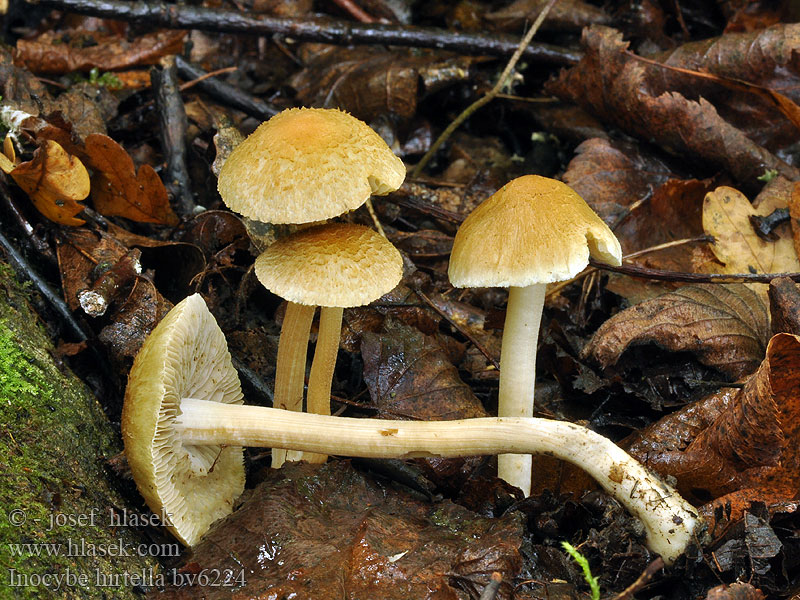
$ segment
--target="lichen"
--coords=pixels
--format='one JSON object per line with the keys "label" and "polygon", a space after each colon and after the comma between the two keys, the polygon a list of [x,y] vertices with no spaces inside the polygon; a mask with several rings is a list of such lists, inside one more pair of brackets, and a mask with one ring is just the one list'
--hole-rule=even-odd
{"label": "lichen", "polygon": [[27,303],[26,295],[4,265],[0,265],[0,586],[2,598],[135,598],[131,582],[158,573],[156,556],[160,550],[147,548],[140,557],[141,532],[129,527],[110,527],[111,514],[124,509],[127,503],[109,481],[102,461],[120,451],[118,440],[103,411],[89,390],[69,370],[56,366],[51,345]]}

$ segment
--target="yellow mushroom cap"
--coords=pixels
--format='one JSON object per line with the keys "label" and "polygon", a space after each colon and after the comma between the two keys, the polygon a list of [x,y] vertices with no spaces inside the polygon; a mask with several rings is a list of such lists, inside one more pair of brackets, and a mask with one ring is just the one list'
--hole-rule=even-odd
{"label": "yellow mushroom cap", "polygon": [[295,108],[283,111],[262,124],[233,151],[219,172],[218,187],[222,199],[231,210],[258,221],[280,224],[305,223],[329,219],[358,208],[372,195],[384,195],[400,187],[406,175],[405,165],[389,148],[380,136],[365,123],[347,113],[334,109]]}
{"label": "yellow mushroom cap", "polygon": [[401,280],[403,269],[403,260],[399,252],[387,239],[367,227],[344,223],[332,223],[308,228],[278,240],[256,259],[255,272],[260,282],[273,293],[292,302],[305,305],[336,307],[350,307],[366,305],[392,290]]}
{"label": "yellow mushroom cap", "polygon": [[448,273],[451,283],[457,287],[523,287],[537,283],[547,283],[566,280],[577,274],[588,264],[589,256],[599,261],[614,265],[621,265],[621,246],[611,230],[574,190],[560,181],[534,175],[526,175],[511,181],[475,209],[464,221],[456,234],[450,259]]}
{"label": "yellow mushroom cap", "polygon": [[232,365],[224,336],[200,295],[194,293],[173,307],[146,339],[129,374],[122,416],[122,433],[126,456],[138,488],[150,508],[181,542],[190,546],[196,543],[213,522],[231,513],[234,502],[243,491],[245,477],[242,447],[185,446],[173,426],[180,417],[180,402],[185,397],[240,405],[243,399],[237,372]]}

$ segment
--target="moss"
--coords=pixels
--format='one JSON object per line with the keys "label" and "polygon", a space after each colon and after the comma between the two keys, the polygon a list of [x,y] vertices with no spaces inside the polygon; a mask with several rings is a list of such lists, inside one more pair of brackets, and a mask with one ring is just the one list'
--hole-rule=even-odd
{"label": "moss", "polygon": [[102,410],[88,389],[72,373],[60,370],[51,354],[53,348],[29,308],[24,292],[11,276],[8,269],[0,265],[0,598],[123,598],[136,597],[130,584],[143,576],[158,576],[156,556],[173,550],[139,547],[143,541],[138,529],[110,526],[111,514],[120,514],[126,502],[109,483],[103,460],[120,451],[118,441]]}

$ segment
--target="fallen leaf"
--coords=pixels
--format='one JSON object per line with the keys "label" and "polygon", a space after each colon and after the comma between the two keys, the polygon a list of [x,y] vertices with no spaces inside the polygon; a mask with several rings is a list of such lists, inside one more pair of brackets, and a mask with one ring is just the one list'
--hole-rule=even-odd
{"label": "fallen leaf", "polygon": [[793,281],[786,277],[779,277],[772,280],[769,285],[769,303],[771,327],[772,334],[785,333],[800,335],[800,287]]}
{"label": "fallen leaf", "polygon": [[[670,415],[635,435],[627,446],[631,454],[659,473],[676,477],[680,493],[690,501],[706,503],[701,510],[710,521],[712,533],[717,519],[723,518],[728,522],[740,519],[753,501],[762,501],[768,505],[795,498],[800,491],[800,362],[800,337],[783,333],[772,336],[767,348],[765,358],[755,374],[749,378],[743,388],[715,395]],[[684,432],[682,438],[675,438],[674,431]],[[694,425],[686,426],[688,414],[696,415],[688,420]]]}
{"label": "fallen leaf", "polygon": [[[725,273],[780,273],[800,271],[800,261],[797,256],[788,226],[782,224],[772,232],[778,237],[775,241],[764,239],[757,235],[750,221],[750,217],[754,215],[766,216],[777,208],[786,206],[789,197],[782,198],[774,194],[768,194],[754,207],[739,190],[723,186],[706,195],[703,207],[703,226],[706,232],[716,238],[711,249],[719,261],[724,264],[716,270]],[[753,288],[759,293],[766,304],[767,284],[756,284]]]}
{"label": "fallen leaf", "polygon": [[742,285],[699,285],[687,286],[633,306],[613,316],[602,325],[582,352],[584,357],[590,356],[605,367],[616,363],[625,349],[634,344],[654,343],[673,351],[692,351],[701,363],[715,368],[735,379],[754,371],[762,360],[769,332],[766,306],[756,294]]}
{"label": "fallen leaf", "polygon": [[628,52],[628,46],[618,31],[601,26],[591,26],[584,30],[582,40],[584,55],[578,65],[566,70],[545,85],[546,92],[574,102],[627,132],[646,140],[651,140],[666,151],[685,160],[699,162],[713,168],[726,170],[737,180],[752,185],[756,178],[771,168],[790,179],[800,179],[800,172],[752,140],[741,130],[723,119],[712,104],[702,97],[694,101],[677,92],[651,82],[650,70],[659,68],[647,65]]}
{"label": "fallen leaf", "polygon": [[147,164],[141,165],[137,174],[133,161],[126,151],[116,142],[107,136],[99,134],[88,135],[85,141],[85,150],[88,157],[88,163],[95,172],[92,178],[92,198],[96,210],[105,216],[120,216],[141,222],[175,225],[179,222],[169,203],[167,191],[154,169]]}
{"label": "fallen leaf", "polygon": [[[581,0],[567,0],[562,2],[558,2],[553,6],[542,24],[542,30],[571,31],[577,32],[592,24],[607,24],[612,20],[602,9]],[[505,31],[515,31],[526,23],[534,21],[538,15],[547,4],[547,0],[516,0],[497,11],[486,13],[483,17]]]}
{"label": "fallen leaf", "polygon": [[[267,478],[231,515],[218,522],[192,550],[190,562],[179,569],[179,573],[200,569],[243,576],[244,582],[235,595],[250,598],[368,598],[372,600],[458,600],[477,597],[495,570],[504,577],[497,599],[508,600],[512,597],[512,582],[522,566],[520,552],[523,529],[518,512],[495,519],[483,517],[447,500],[433,504],[420,501],[392,487],[381,486],[352,469],[348,462],[339,461],[320,466],[294,462],[268,473]],[[230,587],[196,587],[175,585],[147,597],[170,600],[202,596],[208,600],[232,597]]]}
{"label": "fallen leaf", "polygon": [[795,182],[792,186],[789,198],[789,202],[788,206],[791,219],[790,221],[791,225],[792,237],[796,254],[800,257],[800,182]]}
{"label": "fallen leaf", "polygon": [[[10,171],[6,170],[12,164],[13,156],[0,165],[28,195],[39,212],[50,220],[64,225],[79,226],[86,222],[74,217],[85,209],[78,201],[87,197],[90,190],[90,182],[88,172],[79,159],[66,152],[56,141],[45,140],[34,153],[32,160],[15,165]],[[4,143],[4,150],[9,146]]]}
{"label": "fallen leaf", "polygon": [[723,584],[715,587],[709,590],[706,596],[706,600],[764,600],[764,595],[761,591],[750,584],[745,582],[736,582],[729,585]]}
{"label": "fallen leaf", "polygon": [[17,41],[15,63],[35,73],[48,74],[62,74],[80,71],[90,71],[93,67],[103,71],[110,71],[145,65],[156,64],[162,56],[180,53],[183,47],[184,31],[164,30],[152,33],[146,33],[130,40],[124,35],[103,33],[98,31],[68,30],[55,32],[49,30],[32,39],[21,39]]}

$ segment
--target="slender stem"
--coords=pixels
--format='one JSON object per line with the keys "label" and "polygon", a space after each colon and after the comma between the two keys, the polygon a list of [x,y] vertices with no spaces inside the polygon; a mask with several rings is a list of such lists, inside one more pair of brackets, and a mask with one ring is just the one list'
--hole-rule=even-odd
{"label": "slender stem", "polygon": [[[307,350],[311,324],[314,315],[315,307],[288,302],[281,331],[276,364],[276,373],[273,406],[277,408],[292,411],[302,411],[303,396]],[[289,456],[285,449],[273,449],[272,456],[272,468],[279,468],[285,460],[296,460],[295,454]]]}
{"label": "slender stem", "polygon": [[579,466],[644,523],[648,546],[670,563],[683,553],[702,521],[694,509],[672,488],[647,471],[643,466],[607,438],[575,424],[536,418],[485,418],[432,422],[362,419],[298,413],[256,406],[234,405],[184,398],[174,426],[185,444],[278,447],[357,457],[379,458],[448,457],[497,454],[506,452],[546,453]]}
{"label": "slender stem", "polygon": [[[539,328],[547,284],[535,284],[525,287],[510,287],[501,350],[498,416],[503,417],[531,417],[533,413],[536,357]],[[526,496],[530,495],[532,460],[529,455],[500,455],[498,459],[498,476],[513,485],[520,488]]]}
{"label": "slender stem", "polygon": [[[316,347],[310,372],[307,396],[307,412],[322,415],[330,415],[330,399],[332,382],[339,346],[343,313],[343,309],[339,307],[321,307],[319,329]],[[327,456],[323,454],[304,453],[302,459],[312,463],[323,463],[327,460]]]}

